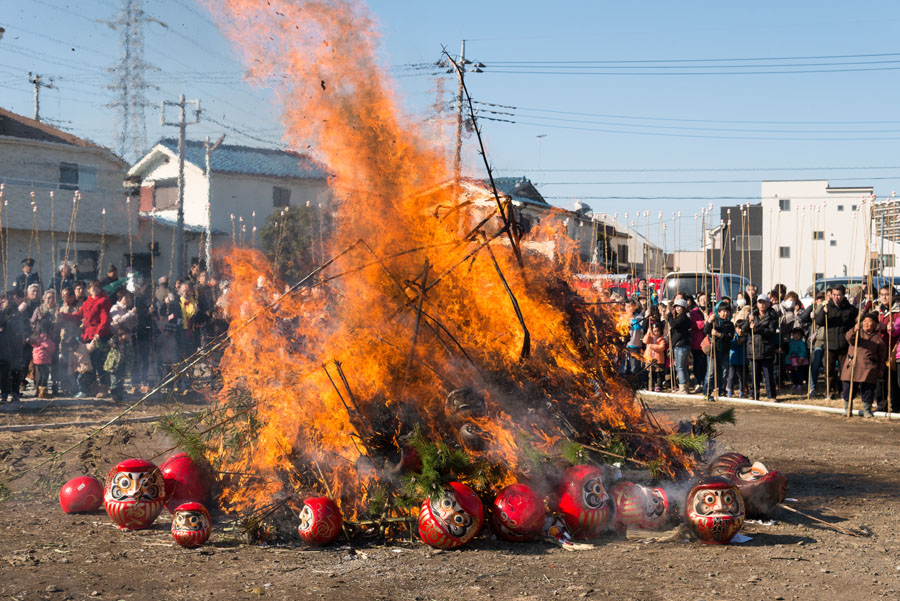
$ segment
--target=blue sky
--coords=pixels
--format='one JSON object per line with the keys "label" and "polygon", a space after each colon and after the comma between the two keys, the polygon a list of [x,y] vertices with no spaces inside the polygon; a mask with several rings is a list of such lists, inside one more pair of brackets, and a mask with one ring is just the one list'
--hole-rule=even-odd
{"label": "blue sky", "polygon": [[[682,247],[690,247],[696,238],[693,215],[708,205],[735,204],[758,196],[761,179],[829,179],[832,185],[873,185],[881,197],[900,187],[900,157],[894,158],[900,135],[897,105],[900,44],[895,41],[900,18],[900,3],[811,1],[735,3],[647,1],[643,2],[409,2],[374,0],[369,5],[383,28],[383,63],[391,66],[408,111],[427,112],[435,101],[433,71],[406,66],[437,60],[443,43],[455,54],[462,38],[467,39],[467,56],[486,64],[485,72],[467,78],[474,100],[517,108],[479,106],[496,112],[481,115],[516,122],[482,121],[488,152],[499,175],[528,175],[554,204],[569,207],[579,197],[600,213],[650,211],[652,224],[661,210],[670,223],[673,211],[682,211]],[[42,115],[60,127],[105,144],[113,143],[115,113],[104,105],[113,100],[107,68],[115,61],[119,46],[116,33],[100,21],[112,19],[120,4],[111,0],[27,0],[3,11],[0,22],[7,32],[0,42],[0,105],[30,116],[33,92],[25,77],[31,71],[54,77],[56,89],[42,91]],[[278,145],[281,133],[268,93],[242,83],[240,63],[201,5],[191,0],[159,0],[145,3],[145,10],[169,26],[145,25],[145,60],[159,68],[147,77],[159,90],[148,90],[148,140],[175,133],[159,125],[158,101],[176,98],[182,91],[190,98],[200,98],[208,115],[231,129],[206,121],[189,129],[190,138],[227,133],[229,142]],[[484,172],[470,153],[467,170],[476,175]],[[444,74],[448,101],[456,83]],[[776,73],[770,71],[821,71],[814,73]],[[655,241],[657,225],[647,232]]]}

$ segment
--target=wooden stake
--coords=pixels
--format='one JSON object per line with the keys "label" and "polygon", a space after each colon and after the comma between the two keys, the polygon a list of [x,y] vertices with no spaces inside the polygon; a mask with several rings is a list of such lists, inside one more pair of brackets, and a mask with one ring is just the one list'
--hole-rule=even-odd
{"label": "wooden stake", "polygon": [[851,530],[815,517],[804,512],[796,509],[783,503],[780,503],[776,506],[778,507],[807,518],[813,521],[824,525],[841,533],[851,536],[859,537],[864,536],[868,536],[867,534],[860,532]]}

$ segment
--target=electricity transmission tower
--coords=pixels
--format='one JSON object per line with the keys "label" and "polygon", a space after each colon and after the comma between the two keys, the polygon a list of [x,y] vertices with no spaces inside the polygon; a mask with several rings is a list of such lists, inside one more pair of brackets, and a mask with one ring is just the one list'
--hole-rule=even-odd
{"label": "electricity transmission tower", "polygon": [[131,161],[140,156],[146,149],[147,142],[145,108],[150,105],[145,95],[149,88],[157,89],[146,82],[146,72],[154,67],[144,61],[144,38],[143,27],[145,23],[153,22],[167,28],[166,24],[146,14],[142,8],[143,0],[122,0],[122,5],[114,20],[106,22],[109,27],[119,32],[120,41],[120,53],[118,61],[110,69],[114,76],[114,83],[107,87],[116,93],[116,100],[108,105],[117,109],[115,147],[118,154]]}

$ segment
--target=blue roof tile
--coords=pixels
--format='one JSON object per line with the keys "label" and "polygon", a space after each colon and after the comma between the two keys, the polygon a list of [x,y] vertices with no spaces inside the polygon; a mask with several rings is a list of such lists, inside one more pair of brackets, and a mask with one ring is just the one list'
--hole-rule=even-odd
{"label": "blue roof tile", "polygon": [[[328,173],[325,167],[308,156],[290,151],[222,144],[211,155],[211,167],[213,172],[256,175],[303,179],[327,177]],[[199,141],[186,141],[185,159],[201,169],[205,169],[205,152],[204,143]],[[177,140],[173,138],[163,138],[158,143],[177,154]]]}

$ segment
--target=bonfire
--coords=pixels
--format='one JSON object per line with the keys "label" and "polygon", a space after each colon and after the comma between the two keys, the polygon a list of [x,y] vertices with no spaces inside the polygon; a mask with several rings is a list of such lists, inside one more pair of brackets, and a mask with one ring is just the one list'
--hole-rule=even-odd
{"label": "bonfire", "polygon": [[493,187],[489,169],[486,191],[494,204],[478,210],[453,172],[451,144],[427,136],[436,129],[403,112],[378,57],[375,24],[363,6],[344,1],[284,3],[226,0],[211,7],[220,27],[242,52],[250,81],[275,88],[289,146],[311,152],[328,167],[335,201],[329,259],[299,282],[283,282],[258,251],[237,248],[225,257],[231,286],[227,295],[233,330],[220,364],[222,386],[202,421],[169,425],[187,450],[204,457],[220,477],[219,508],[245,519],[258,538],[273,534],[266,522],[281,510],[299,514],[304,496],[316,493],[336,500],[348,525],[385,534],[408,528],[422,499],[439,494],[450,481],[463,482],[486,500],[511,483],[527,482],[541,494],[551,494],[569,465],[595,462],[647,469],[648,478],[675,478],[690,474],[706,439],[702,433],[678,433],[673,425],[653,416],[616,374],[622,331],[620,309],[591,303],[572,290],[572,251],[557,243],[552,254],[532,250],[544,242],[561,238],[552,218],[523,236],[515,207]]}

